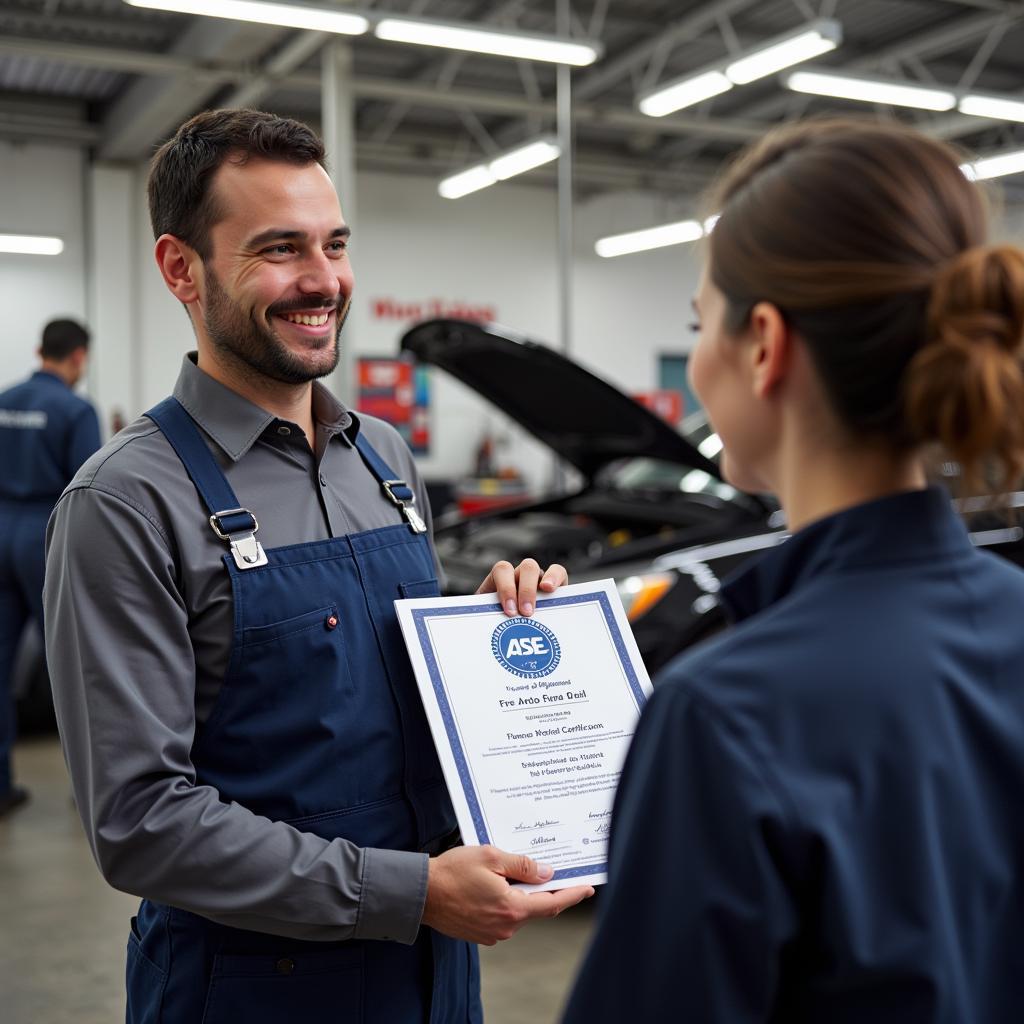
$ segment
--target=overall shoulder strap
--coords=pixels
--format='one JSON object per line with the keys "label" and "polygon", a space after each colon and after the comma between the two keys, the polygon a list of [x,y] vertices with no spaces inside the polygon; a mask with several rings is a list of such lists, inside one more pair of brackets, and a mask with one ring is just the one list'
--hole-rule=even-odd
{"label": "overall shoulder strap", "polygon": [[364,462],[379,482],[382,490],[387,499],[398,508],[414,533],[426,533],[427,527],[415,508],[415,494],[406,481],[398,478],[394,470],[387,464],[362,433],[358,433],[355,440],[356,447]]}
{"label": "overall shoulder strap", "polygon": [[228,542],[236,564],[241,570],[267,564],[267,558],[262,546],[254,537],[258,524],[253,514],[240,506],[233,490],[213,456],[195,421],[176,398],[169,397],[145,413],[160,429],[180,459],[210,515],[209,524],[219,538]]}

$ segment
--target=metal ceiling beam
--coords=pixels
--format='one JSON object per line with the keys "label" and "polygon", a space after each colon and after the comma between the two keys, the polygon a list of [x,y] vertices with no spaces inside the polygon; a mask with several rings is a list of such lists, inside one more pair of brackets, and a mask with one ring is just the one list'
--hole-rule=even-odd
{"label": "metal ceiling beam", "polygon": [[27,115],[10,112],[0,112],[0,138],[17,141],[40,141],[61,143],[81,147],[94,146],[100,139],[100,130],[98,126],[81,121],[60,117],[48,117],[35,114]]}
{"label": "metal ceiling beam", "polygon": [[0,54],[6,53],[45,60],[62,61],[76,66],[128,73],[173,75],[186,73],[208,82],[221,83],[243,77],[248,73],[243,65],[217,61],[198,62],[185,56],[141,52],[109,47],[0,36]]}
{"label": "metal ceiling beam", "polygon": [[73,15],[68,13],[52,15],[42,10],[31,11],[24,8],[16,9],[6,6],[0,8],[0,34],[14,37],[27,34],[52,35],[67,38],[103,37],[110,42],[146,48],[160,45],[165,36],[165,29],[158,24],[134,18],[127,20],[121,12],[119,3],[112,13],[93,12],[89,15]]}
{"label": "metal ceiling beam", "polygon": [[[197,89],[207,95],[215,88],[231,82],[244,83],[254,75],[251,65],[220,60],[197,61],[178,55],[141,54],[85,45],[49,43],[22,40],[0,39],[0,53],[8,52],[133,73],[173,76],[186,83],[194,82]],[[387,79],[358,77],[353,81],[357,98],[410,103],[421,106],[525,117],[536,116],[551,120],[555,117],[555,103],[533,101],[523,96],[514,96],[486,90],[436,90],[427,83],[402,83]],[[706,119],[679,114],[656,121],[631,109],[578,104],[574,112],[578,124],[601,125],[618,130],[689,136],[695,135],[735,142],[743,142],[756,137],[765,126],[740,118]],[[297,73],[278,80],[282,86],[318,93],[321,79],[315,74]],[[179,86],[160,79],[153,88],[176,95]],[[165,116],[165,131],[173,120]],[[160,135],[150,131],[150,139],[155,140]],[[182,118],[194,109],[194,105],[181,114]]]}
{"label": "metal ceiling beam", "polygon": [[[186,118],[207,104],[219,85],[187,71],[179,74],[169,83],[163,75],[148,75],[131,85],[114,103],[104,121],[104,137],[100,149],[100,157],[105,160],[134,159],[146,156]],[[244,62],[255,60],[288,31],[283,29],[243,22],[198,17],[193,19],[172,48],[172,56],[189,56],[202,67],[203,58]]]}
{"label": "metal ceiling beam", "polygon": [[[1002,6],[999,11],[968,15],[931,30],[914,34],[876,52],[862,54],[844,63],[833,62],[821,65],[837,72],[876,70],[887,63],[915,58],[920,59],[945,53],[991,31],[993,27],[1008,18],[1015,20],[1024,18],[1024,2],[1015,0]],[[774,122],[784,115],[794,95],[783,89],[780,93],[738,110],[739,116],[760,122]],[[983,119],[954,114],[940,129],[953,132],[963,129],[961,133],[972,130],[971,124],[982,125]],[[670,143],[665,154],[671,157],[678,147]]]}
{"label": "metal ceiling beam", "polygon": [[946,0],[948,3],[980,9],[1004,12],[1014,7],[1013,0]]}
{"label": "metal ceiling beam", "polygon": [[[293,34],[279,51],[265,61],[254,75],[222,101],[224,107],[244,107],[257,105],[264,94],[275,86],[278,81],[296,70],[319,51],[329,39],[337,39],[332,33],[312,31],[300,31]],[[356,0],[336,0],[338,6],[343,6],[356,2]],[[365,8],[372,6],[372,1],[361,5]]]}
{"label": "metal ceiling beam", "polygon": [[950,24],[912,36],[872,54],[866,54],[850,63],[849,67],[866,68],[879,64],[912,56],[923,59],[933,55],[946,52],[990,31],[995,25],[1005,20],[1013,21],[1024,18],[1024,2],[1006,3],[1002,12],[983,13],[964,17]]}
{"label": "metal ceiling beam", "polygon": [[[353,81],[358,98],[407,102],[420,106],[528,117],[536,115],[552,121],[556,114],[554,102],[536,102],[523,97],[514,97],[484,90],[452,89],[445,92],[437,92],[425,85],[399,83],[391,80],[358,77]],[[764,125],[737,118],[727,120],[707,120],[679,115],[659,122],[628,108],[611,108],[580,103],[573,108],[577,124],[598,125],[620,130],[652,132],[691,136],[695,134],[737,142],[747,141],[763,133]],[[292,77],[287,84],[294,85],[299,81]]]}
{"label": "metal ceiling beam", "polygon": [[[577,157],[574,163],[574,184],[579,189],[638,189],[664,192],[674,197],[698,192],[711,180],[713,170],[705,164],[706,173],[652,167],[647,163],[615,160],[594,153],[585,153]],[[439,179],[452,169],[444,156],[425,155],[422,147],[392,142],[383,143],[365,142],[358,145],[357,157],[360,168],[386,171],[394,173],[433,174]],[[532,186],[552,190],[555,186],[555,170],[543,168],[516,179],[516,186]]]}
{"label": "metal ceiling beam", "polygon": [[310,31],[297,33],[281,50],[263,64],[262,69],[248,81],[236,88],[223,102],[224,107],[247,107],[257,105],[262,97],[282,79],[293,72],[323,47],[327,40],[337,38],[329,33]]}
{"label": "metal ceiling beam", "polygon": [[[936,29],[887,48],[876,55],[865,55],[840,69],[864,70],[892,61],[920,59],[945,53],[979,36],[988,34],[996,27],[1024,20],[1024,2],[1004,3],[999,13],[977,15],[962,19],[956,24]],[[987,127],[1007,123],[1003,121],[955,113],[931,121],[924,127],[928,134],[947,140],[982,130]]]}
{"label": "metal ceiling beam", "polygon": [[[448,53],[439,59],[425,55],[418,68],[411,74],[405,76],[407,80],[424,83],[431,82],[436,91],[445,91],[451,86],[468,54],[462,51]],[[398,128],[411,107],[407,100],[391,104],[386,112],[371,111],[369,116],[379,125],[375,135],[378,139],[385,140]],[[466,20],[471,20],[484,24],[500,24],[518,15],[524,5],[524,0],[504,0],[495,7],[485,11],[486,5],[480,6]]]}
{"label": "metal ceiling beam", "polygon": [[580,75],[574,83],[574,93],[580,99],[590,99],[606,91],[646,63],[662,47],[691,40],[717,24],[720,17],[734,15],[754,5],[759,0],[716,0],[712,3],[702,3],[699,9],[662,29],[654,32],[646,39],[613,58],[603,60],[598,68],[586,74]]}

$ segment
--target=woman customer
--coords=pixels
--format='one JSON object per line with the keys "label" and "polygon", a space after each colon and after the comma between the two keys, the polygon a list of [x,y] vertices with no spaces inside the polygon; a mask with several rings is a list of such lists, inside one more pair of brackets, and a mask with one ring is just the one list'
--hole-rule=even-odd
{"label": "woman customer", "polygon": [[706,269],[696,300],[700,337],[691,359],[691,381],[724,445],[724,476],[739,489],[777,494],[793,535],[725,584],[720,595],[734,628],[674,661],[663,674],[638,726],[615,805],[610,865],[597,931],[567,1009],[567,1022],[826,1022],[830,1024],[999,1024],[1024,1020],[1024,571],[974,547],[946,492],[926,484],[925,458],[935,448],[959,464],[964,491],[1015,489],[1024,469],[1024,252],[986,242],[988,215],[983,195],[962,173],[949,147],[907,129],[857,122],[818,122],[776,130],[734,164],[720,183]]}

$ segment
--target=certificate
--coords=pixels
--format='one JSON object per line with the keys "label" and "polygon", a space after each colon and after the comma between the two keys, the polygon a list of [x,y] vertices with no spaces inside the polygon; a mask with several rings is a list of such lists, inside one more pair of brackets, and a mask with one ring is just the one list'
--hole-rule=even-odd
{"label": "certificate", "polygon": [[565,586],[550,595],[539,595],[534,616],[510,618],[503,613],[493,594],[467,597],[396,600],[399,618],[439,757],[465,844],[489,844],[548,863],[556,870],[550,882],[521,888],[549,890],[606,881],[608,840],[612,803],[625,756],[651,685],[612,580]]}

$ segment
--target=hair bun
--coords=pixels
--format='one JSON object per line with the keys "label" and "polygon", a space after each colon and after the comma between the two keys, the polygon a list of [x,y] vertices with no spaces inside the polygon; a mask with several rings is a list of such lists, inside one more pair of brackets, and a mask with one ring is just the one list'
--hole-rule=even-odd
{"label": "hair bun", "polygon": [[966,485],[973,490],[997,485],[1002,490],[1016,485],[1024,468],[1024,251],[1013,246],[971,247],[943,268],[934,281],[928,305],[927,320],[929,338],[911,362],[906,379],[906,412],[908,425],[918,442],[938,442],[963,467]]}
{"label": "hair bun", "polygon": [[942,268],[932,286],[927,312],[928,342],[974,347],[990,343],[1011,354],[1018,354],[1024,345],[1024,251],[1009,245],[968,248]]}

